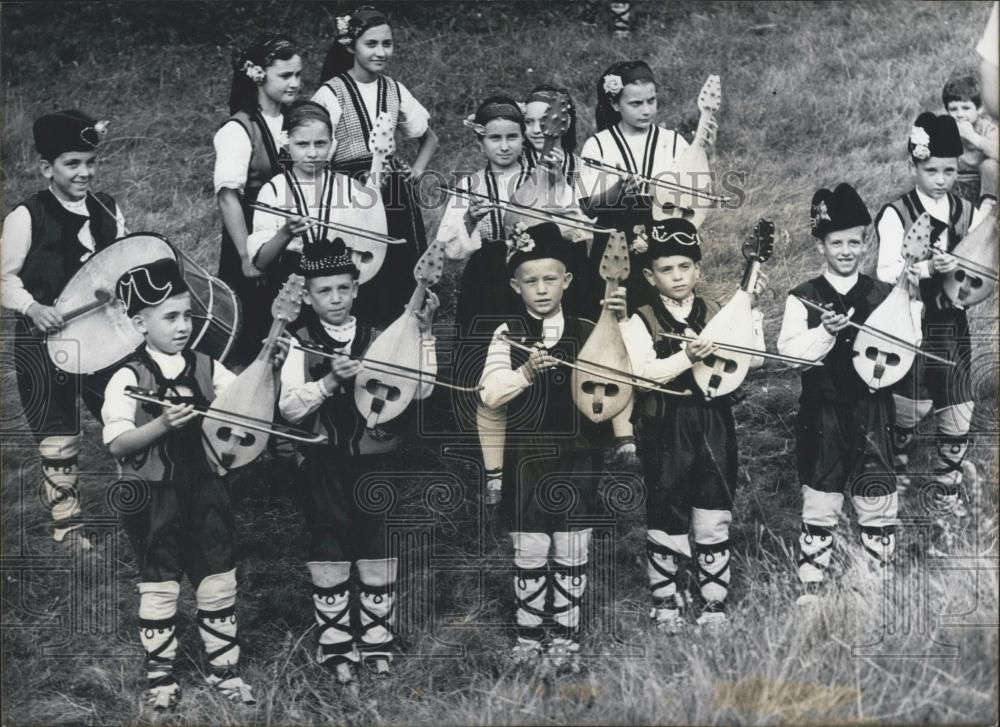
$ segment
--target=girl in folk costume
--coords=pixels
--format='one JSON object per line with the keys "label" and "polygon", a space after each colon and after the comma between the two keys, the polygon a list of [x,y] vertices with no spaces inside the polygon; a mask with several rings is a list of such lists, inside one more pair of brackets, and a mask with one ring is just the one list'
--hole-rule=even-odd
{"label": "girl in folk costume", "polygon": [[[548,222],[514,232],[509,249],[508,268],[511,286],[522,300],[522,310],[496,329],[481,382],[483,402],[492,409],[507,406],[507,439],[504,460],[504,483],[501,507],[507,518],[514,548],[517,641],[512,652],[517,661],[535,660],[545,651],[555,666],[576,669],[581,631],[581,603],[586,587],[586,568],[591,530],[587,520],[598,513],[597,486],[601,471],[601,451],[610,438],[610,427],[585,419],[573,401],[571,378],[555,364],[559,359],[572,362],[593,328],[593,323],[563,313],[561,297],[572,281],[563,261],[565,244],[555,223]],[[530,355],[507,342],[508,335],[533,347]]]}
{"label": "girl in folk costume", "polygon": [[327,55],[322,72],[324,84],[312,97],[329,111],[334,128],[333,169],[364,180],[370,170],[373,156],[369,141],[373,124],[380,115],[387,114],[394,128],[404,139],[419,139],[418,151],[412,167],[408,168],[397,159],[390,159],[390,168],[381,180],[389,236],[406,239],[408,244],[391,246],[380,271],[359,295],[355,311],[361,321],[381,327],[398,317],[412,290],[412,269],[426,246],[424,224],[412,182],[421,176],[437,147],[437,136],[429,126],[429,113],[401,83],[385,75],[385,69],[394,52],[393,36],[387,15],[366,6],[337,19],[337,36]]}
{"label": "girl in folk costume", "polygon": [[[398,561],[388,550],[385,515],[377,511],[378,472],[406,471],[393,454],[400,446],[407,425],[400,417],[370,430],[355,403],[355,377],[362,373],[362,364],[357,360],[369,347],[378,332],[356,320],[351,311],[358,291],[358,270],[342,240],[321,240],[306,247],[301,270],[306,279],[306,302],[315,313],[293,332],[295,342],[346,355],[332,358],[292,346],[282,370],[279,409],[287,419],[328,435],[327,443],[302,447],[303,504],[311,541],[308,567],[312,582],[312,599],[319,631],[318,662],[333,670],[339,682],[347,684],[355,680],[355,667],[363,657],[380,673],[387,673],[392,656],[395,592]],[[436,371],[436,357],[431,326],[438,299],[430,292],[422,309],[416,313],[425,363],[423,371],[431,377]],[[351,569],[357,570],[357,619],[351,617]],[[433,382],[421,383],[414,396],[423,400],[433,392]]]}
{"label": "girl in folk costume", "polygon": [[[540,167],[548,170],[555,193],[553,200],[545,200],[547,209],[558,207],[557,211],[577,218],[582,222],[592,222],[583,216],[576,197],[576,185],[578,174],[578,159],[575,153],[577,145],[576,128],[577,117],[576,108],[566,90],[543,84],[535,87],[528,96],[524,104],[525,139],[524,156],[530,171]],[[564,238],[577,244],[568,247],[566,251],[568,269],[574,276],[575,284],[567,291],[563,302],[564,308],[572,312],[584,311],[595,312],[594,299],[601,298],[601,293],[588,288],[586,284],[591,278],[588,251],[593,242],[593,234],[573,227],[560,226]],[[557,144],[543,158],[541,154],[546,141],[543,120],[553,98],[562,96],[568,103],[569,125]]]}
{"label": "girl in folk costume", "polygon": [[909,373],[895,388],[896,421],[895,426],[896,467],[905,472],[917,424],[934,408],[938,439],[933,479],[927,486],[941,517],[938,521],[946,545],[950,537],[953,517],[962,518],[966,513],[960,495],[969,430],[973,412],[972,348],[970,327],[965,310],[953,304],[942,288],[945,277],[957,267],[958,261],[948,254],[982,218],[972,203],[950,192],[958,175],[958,160],[964,150],[955,120],[949,116],[923,112],[911,128],[908,145],[914,188],[882,208],[875,222],[879,241],[877,277],[890,284],[898,278],[904,266],[902,247],[905,234],[924,211],[931,215],[933,256],[916,264],[924,311],[922,347],[957,363],[954,367],[941,366],[918,355]]}
{"label": "girl in folk costume", "polygon": [[[506,249],[502,210],[490,207],[486,199],[450,197],[437,232],[437,238],[443,243],[446,256],[454,260],[467,260],[461,279],[455,316],[463,342],[457,353],[456,370],[467,372],[478,379],[481,374],[486,349],[496,325],[519,309],[521,303],[510,287],[506,266]],[[457,187],[485,196],[490,202],[506,202],[528,177],[529,170],[523,155],[525,126],[522,110],[513,98],[498,95],[487,98],[465,123],[475,134],[486,160],[483,171],[460,180]],[[486,472],[486,501],[493,506],[499,502],[502,479],[502,448],[500,441],[489,443],[489,433],[504,426],[503,410],[491,411],[478,398],[475,403],[477,426],[484,439],[483,455]]]}
{"label": "girl in folk costume", "polygon": [[280,286],[290,274],[298,272],[304,246],[326,237],[329,232],[312,224],[306,216],[329,222],[335,205],[353,203],[352,190],[345,175],[335,174],[326,167],[332,152],[332,124],[325,108],[312,101],[297,101],[290,106],[287,113],[287,146],[292,168],[285,168],[262,187],[256,200],[260,203],[293,211],[298,216],[290,218],[262,210],[255,211],[252,233],[248,236],[247,249],[252,263]]}
{"label": "girl in folk costume", "polygon": [[257,355],[260,340],[267,334],[270,318],[270,300],[264,293],[264,281],[259,270],[254,266],[247,249],[248,234],[252,230],[253,210],[248,206],[256,200],[261,187],[279,172],[279,139],[284,123],[283,108],[298,97],[301,83],[301,58],[294,42],[278,36],[266,35],[238,55],[235,62],[229,102],[231,117],[214,136],[215,157],[214,187],[223,222],[222,248],[220,254],[219,277],[233,288],[241,300],[244,311],[243,329],[230,357],[232,364],[247,364]]}
{"label": "girl in folk costume", "polygon": [[[872,220],[865,204],[851,185],[842,182],[834,190],[820,189],[814,194],[810,210],[812,235],[825,266],[822,275],[803,282],[789,292],[777,345],[780,354],[824,362],[823,366],[803,369],[799,412],[796,421],[796,451],[803,501],[799,541],[798,574],[804,589],[797,602],[809,603],[818,599],[832,559],[846,489],[849,494],[860,526],[860,542],[875,562],[886,564],[894,555],[898,497],[891,459],[894,406],[890,387],[870,390],[851,364],[857,331],[849,321],[864,322],[885,299],[892,287],[858,271],[866,250],[865,231]],[[823,313],[809,310],[798,298],[813,300],[831,308]],[[916,300],[910,306],[915,325],[919,329],[922,305]],[[908,271],[915,288],[916,270]]]}
{"label": "girl in folk costume", "polygon": [[[689,145],[680,134],[657,125],[655,119],[658,108],[656,81],[648,65],[640,60],[615,63],[603,73],[597,82],[596,133],[585,142],[580,156],[621,168],[628,173],[649,177],[668,176],[676,159]],[[629,233],[637,226],[649,226],[652,203],[651,191],[647,183],[638,182],[624,173],[620,175],[599,170],[582,163],[579,175],[580,205],[588,215],[596,216],[599,224]],[[635,258],[642,253],[642,247],[633,243],[631,272],[627,283],[630,310],[649,301],[650,288],[642,279],[642,263]],[[602,259],[607,240],[606,235],[596,239],[591,251],[592,275],[597,276],[598,262]],[[603,291],[603,283],[598,280],[594,289]],[[708,143],[714,143],[714,127]]]}

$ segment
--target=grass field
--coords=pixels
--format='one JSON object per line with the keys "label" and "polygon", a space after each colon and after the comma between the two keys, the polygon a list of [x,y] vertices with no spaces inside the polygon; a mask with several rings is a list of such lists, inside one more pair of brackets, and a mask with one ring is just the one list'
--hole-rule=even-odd
{"label": "grass field", "polygon": [[[794,559],[799,501],[792,428],[799,388],[797,373],[772,365],[750,375],[737,414],[741,458],[730,625],[718,635],[691,629],[673,638],[649,632],[641,502],[624,490],[608,494],[618,517],[599,532],[589,596],[585,675],[546,681],[513,668],[507,657],[512,606],[508,543],[479,502],[480,473],[471,436],[429,438],[411,450],[413,469],[398,482],[389,520],[404,555],[400,611],[404,651],[389,681],[362,680],[360,695],[344,692],[312,661],[316,636],[304,560],[307,536],[291,490],[250,476],[239,477],[240,608],[245,677],[256,687],[258,706],[236,709],[199,685],[203,664],[189,585],[182,592],[178,671],[185,693],[179,712],[163,721],[178,724],[664,724],[995,723],[997,719],[997,300],[995,296],[969,313],[976,336],[976,437],[971,453],[982,477],[969,492],[971,514],[954,558],[926,559],[927,516],[915,487],[902,496],[900,557],[889,579],[879,583],[859,561],[855,529],[845,519],[836,595],[814,612],[797,612]],[[486,95],[502,90],[521,95],[543,80],[566,86],[581,109],[580,143],[591,130],[596,77],[614,59],[646,58],[660,78],[661,123],[692,134],[697,91],[710,72],[722,75],[723,96],[716,169],[746,173],[745,203],[706,222],[703,295],[726,298],[741,268],[736,246],[761,215],[772,219],[780,231],[764,303],[766,336],[774,346],[786,290],[820,270],[808,231],[808,202],[815,187],[849,180],[873,210],[906,189],[905,134],[919,111],[938,108],[940,86],[956,67],[975,65],[973,49],[987,18],[989,3],[633,3],[634,36],[622,42],[582,22],[583,3],[410,3],[395,7],[397,52],[390,68],[428,108],[442,143],[431,167],[445,173],[482,164],[461,119]],[[47,109],[77,106],[113,121],[98,184],[119,199],[131,230],[160,232],[214,271],[221,224],[212,197],[212,133],[226,117],[230,49],[265,29],[289,32],[305,49],[305,91],[312,92],[340,3],[169,3],[5,4],[2,8],[2,167],[5,213],[39,186],[30,120]],[[112,460],[99,443],[99,428],[87,418],[82,490],[97,557],[60,551],[45,535],[34,448],[19,432],[19,406],[9,359],[3,358],[3,724],[132,724],[150,721],[137,707],[144,680],[136,628],[135,564],[109,509]],[[452,320],[458,269],[439,285],[444,324]],[[926,445],[914,469],[930,465]],[[432,232],[438,215],[431,209],[425,217]]]}

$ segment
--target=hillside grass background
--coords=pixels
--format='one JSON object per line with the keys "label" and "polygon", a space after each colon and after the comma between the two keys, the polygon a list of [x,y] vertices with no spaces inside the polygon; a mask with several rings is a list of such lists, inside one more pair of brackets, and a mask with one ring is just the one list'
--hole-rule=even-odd
{"label": "hillside grass background", "polygon": [[[879,582],[859,563],[852,509],[846,504],[836,594],[815,611],[797,611],[794,561],[800,506],[792,430],[799,388],[797,373],[772,364],[749,376],[738,408],[741,483],[733,529],[735,556],[729,627],[714,635],[692,628],[673,638],[649,631],[641,500],[628,488],[608,495],[619,515],[592,558],[585,674],[552,680],[513,668],[507,657],[512,605],[509,545],[478,499],[482,485],[473,436],[429,438],[409,449],[414,467],[397,481],[390,515],[405,554],[399,607],[404,650],[389,681],[363,680],[358,695],[341,690],[313,660],[316,634],[304,561],[307,537],[291,486],[246,473],[237,478],[243,668],[260,701],[252,708],[232,707],[199,684],[204,669],[189,585],[182,589],[178,674],[186,693],[172,724],[492,724],[995,723],[997,716],[997,299],[969,311],[976,339],[977,405],[971,456],[982,476],[968,492],[971,513],[952,559],[925,557],[928,514],[915,486],[902,497],[903,532],[892,578]],[[764,304],[766,337],[774,345],[787,289],[820,271],[808,229],[808,202],[815,188],[849,180],[873,210],[909,188],[904,139],[919,110],[940,108],[939,88],[955,68],[976,66],[974,50],[990,9],[987,2],[913,3],[633,3],[633,37],[612,40],[604,17],[596,28],[583,23],[584,3],[409,3],[391,4],[397,48],[390,70],[427,106],[442,143],[430,166],[444,173],[481,166],[480,150],[460,122],[487,95],[500,91],[522,96],[539,81],[568,87],[580,110],[579,143],[592,131],[596,79],[615,59],[646,58],[659,77],[660,123],[692,135],[696,96],[707,74],[720,73],[724,92],[715,168],[746,173],[746,199],[737,210],[714,213],[706,224],[703,294],[724,299],[739,280],[739,244],[761,215],[774,220],[779,233]],[[35,115],[74,105],[112,122],[97,186],[117,197],[132,231],[158,231],[214,272],[221,224],[212,198],[213,133],[226,117],[231,51],[264,30],[288,33],[305,49],[305,94],[314,92],[335,16],[351,8],[342,3],[6,3],[0,8],[3,212],[41,186],[30,130]],[[34,447],[19,433],[8,324],[4,329],[2,486],[3,724],[138,724],[152,719],[138,707],[144,680],[136,623],[135,567],[125,539],[113,525],[110,457],[101,446],[98,424],[86,417],[81,488],[98,553],[85,557],[57,548],[45,533]],[[451,322],[459,270],[455,265],[440,286],[442,325]],[[930,447],[925,445],[913,469],[927,471]],[[438,213],[429,209],[425,220],[433,233]]]}

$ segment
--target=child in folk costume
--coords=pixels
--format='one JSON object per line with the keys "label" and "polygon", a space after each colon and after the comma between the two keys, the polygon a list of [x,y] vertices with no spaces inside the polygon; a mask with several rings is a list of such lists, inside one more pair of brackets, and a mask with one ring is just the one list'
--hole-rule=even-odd
{"label": "child in folk costume", "polygon": [[938,442],[933,481],[933,500],[941,512],[963,518],[965,510],[958,493],[963,480],[962,465],[968,445],[968,434],[973,412],[970,329],[965,311],[951,303],[941,287],[944,276],[956,268],[958,262],[948,254],[980,219],[972,204],[950,192],[957,176],[958,160],[964,150],[955,120],[951,116],[920,113],[909,133],[908,148],[915,188],[882,208],[876,220],[879,243],[877,277],[884,282],[895,282],[904,264],[901,251],[904,234],[924,211],[931,215],[933,258],[916,264],[924,313],[922,329],[923,347],[958,364],[949,368],[918,356],[908,375],[896,385],[895,458],[897,469],[904,473],[916,426],[933,406],[936,416]]}
{"label": "child in folk costume", "polygon": [[243,329],[229,358],[230,362],[239,365],[248,364],[257,355],[260,340],[266,335],[270,320],[270,301],[261,272],[254,264],[247,248],[248,235],[253,229],[254,211],[248,206],[256,200],[261,187],[280,172],[280,138],[284,123],[284,108],[297,98],[301,85],[301,57],[294,43],[283,37],[268,34],[240,53],[234,64],[229,103],[230,117],[216,133],[213,142],[215,150],[214,188],[223,223],[222,243],[218,276],[235,291],[242,303],[244,315]]}
{"label": "child in folk costume", "polygon": [[49,185],[13,209],[4,221],[2,237],[2,306],[17,312],[14,347],[17,362],[17,385],[27,424],[38,441],[45,495],[51,507],[53,538],[62,543],[68,534],[85,549],[91,545],[78,531],[81,513],[77,489],[80,416],[77,393],[98,417],[106,379],[101,375],[83,377],[71,376],[54,366],[45,347],[45,333],[58,331],[65,324],[62,316],[52,305],[72,276],[94,252],[103,248],[125,234],[124,218],[113,197],[90,190],[97,168],[98,146],[107,126],[74,109],[45,115],[35,120],[33,127],[34,142],[40,157],[40,172]]}
{"label": "child in folk costume", "polygon": [[397,319],[414,287],[410,272],[427,245],[423,219],[412,183],[422,175],[437,146],[437,136],[428,124],[429,113],[402,84],[386,75],[384,70],[394,51],[392,32],[387,15],[365,5],[347,16],[338,17],[336,39],[329,51],[322,71],[323,85],[312,97],[330,112],[335,132],[332,168],[364,181],[370,169],[373,157],[369,142],[372,126],[379,115],[388,114],[395,129],[404,139],[418,139],[419,146],[412,167],[407,168],[396,158],[392,159],[392,173],[384,176],[382,191],[389,236],[406,239],[407,244],[391,246],[380,272],[361,290],[354,313],[366,324],[383,326]]}
{"label": "child in folk costume", "polygon": [[[140,576],[139,624],[141,641],[147,655],[148,703],[157,711],[175,707],[181,691],[172,669],[178,645],[175,634],[180,581],[185,574],[196,591],[198,629],[205,647],[209,668],[208,683],[234,702],[253,704],[252,691],[236,671],[240,654],[235,611],[237,584],[234,551],[235,521],[227,485],[210,464],[203,447],[203,433],[193,405],[208,405],[235,377],[219,363],[187,347],[192,330],[190,293],[175,261],[165,258],[130,270],[118,282],[115,293],[145,341],[113,374],[105,391],[103,440],[119,463],[122,479],[119,486],[133,491],[128,500],[142,506],[119,515],[133,548]],[[155,392],[159,396],[181,396],[186,401],[165,408],[139,403],[125,394],[128,385]]]}
{"label": "child in folk costume", "polygon": [[[642,60],[613,63],[597,81],[596,133],[585,142],[580,156],[609,164],[635,174],[656,177],[671,172],[676,159],[690,146],[679,133],[659,126],[655,119],[658,108],[656,80],[649,66]],[[596,216],[598,224],[623,231],[630,237],[630,275],[625,283],[630,311],[652,299],[649,286],[643,281],[642,246],[633,236],[635,229],[647,229],[652,219],[652,193],[647,183],[638,182],[626,174],[616,175],[582,164],[579,176],[579,204],[588,215]],[[616,446],[608,463],[625,468],[638,467],[632,426],[628,422],[630,409],[626,409],[624,417],[615,420]],[[603,291],[603,281],[597,275],[608,237],[598,234],[591,249],[590,279],[586,288]],[[597,308],[585,309],[584,315],[597,315]],[[591,296],[592,307],[599,296]],[[708,142],[714,144],[714,132]]]}
{"label": "child in folk costume", "polygon": [[989,118],[981,108],[981,94],[978,80],[974,75],[966,73],[953,76],[945,85],[942,92],[942,99],[946,112],[956,120],[964,151],[958,161],[958,178],[955,190],[959,195],[977,205],[983,197],[991,197],[995,200],[997,195],[998,157],[1000,153],[1000,132],[995,121]]}
{"label": "child in folk costume", "polygon": [[[507,202],[528,177],[530,170],[523,153],[525,128],[523,114],[515,99],[498,94],[487,98],[464,124],[475,134],[487,162],[482,171],[459,180],[458,187],[487,197],[470,200],[454,196],[449,198],[436,235],[450,260],[466,260],[459,286],[456,317],[462,342],[458,351],[456,370],[469,372],[479,379],[489,339],[497,324],[518,310],[520,300],[511,289],[506,267],[506,249],[503,210],[488,206],[488,202]],[[491,505],[498,505],[502,483],[502,456],[497,447],[484,446],[483,454],[486,471],[486,502]],[[491,411],[476,397],[477,425],[481,433],[506,426],[503,410]]]}
{"label": "child in folk costume", "polygon": [[[700,338],[686,345],[660,336],[664,332],[697,337],[721,306],[694,293],[700,274],[701,244],[695,227],[685,219],[668,219],[651,224],[648,249],[643,259],[643,275],[656,294],[651,303],[642,306],[626,321],[626,291],[617,290],[608,306],[622,317],[622,332],[634,374],[692,392],[683,398],[650,391],[639,391],[634,411],[647,488],[647,567],[653,599],[650,615],[656,625],[671,633],[682,623],[686,600],[678,591],[677,580],[682,560],[691,557],[689,530],[693,537],[697,577],[704,606],[697,623],[724,623],[731,572],[730,524],[737,481],[738,458],[732,395],[705,400],[690,369],[714,352],[713,342]],[[760,312],[755,310],[753,324],[759,350],[764,348]],[[766,282],[760,276],[755,292],[759,296]],[[760,359],[751,359],[751,366],[760,365]]]}
{"label": "child in folk costume", "polygon": [[[354,379],[362,370],[361,357],[377,333],[359,322],[350,313],[358,291],[358,271],[341,240],[323,240],[308,246],[301,266],[307,288],[306,302],[316,314],[294,332],[296,341],[345,354],[332,360],[292,346],[282,371],[279,407],[284,418],[328,434],[327,444],[303,447],[304,508],[311,539],[308,567],[313,585],[312,602],[320,631],[317,661],[333,668],[341,684],[355,680],[354,668],[362,658],[373,661],[377,672],[388,672],[392,652],[397,561],[387,550],[385,517],[365,508],[372,473],[392,470],[386,459],[400,446],[402,425],[397,419],[370,431],[354,402]],[[439,301],[430,292],[418,319],[425,358],[423,370],[431,377],[437,369],[431,325]],[[350,585],[352,567],[358,575],[357,628],[352,627]],[[434,390],[430,381],[419,386],[415,398],[424,399]]]}
{"label": "child in folk costume", "polygon": [[[805,591],[799,598],[800,603],[814,602],[831,560],[846,488],[849,492],[859,521],[861,544],[876,563],[885,564],[893,557],[898,499],[891,460],[894,407],[891,390],[887,387],[871,391],[853,368],[855,330],[848,322],[863,323],[887,296],[892,286],[858,272],[867,247],[864,234],[871,220],[866,206],[852,186],[844,182],[831,191],[824,188],[814,194],[810,209],[811,230],[825,267],[822,275],[796,286],[788,296],[777,346],[780,354],[824,362],[823,366],[803,369],[799,412],[796,421],[796,446],[799,476],[803,495],[801,533],[799,539],[798,574]],[[808,309],[796,296],[815,301],[829,308],[824,314]],[[915,325],[919,329],[922,304],[915,300],[912,309]],[[916,270],[911,270],[912,284],[917,285]]]}
{"label": "child in folk costume", "polygon": [[297,101],[290,106],[287,113],[287,146],[292,168],[283,170],[259,189],[257,202],[294,211],[297,216],[289,218],[261,210],[255,212],[252,231],[247,240],[248,255],[255,266],[281,285],[291,273],[298,273],[304,246],[326,237],[328,231],[313,225],[307,217],[329,222],[335,205],[353,203],[352,192],[346,176],[334,173],[327,169],[327,163],[332,153],[332,124],[325,107],[311,101]]}
{"label": "child in folk costume", "polygon": [[[482,399],[489,408],[506,406],[508,419],[502,507],[508,519],[514,548],[517,642],[512,652],[518,661],[537,658],[545,649],[556,665],[576,668],[581,630],[580,605],[586,586],[586,568],[591,531],[586,519],[597,512],[597,483],[601,470],[601,452],[611,438],[610,426],[592,423],[581,414],[573,402],[570,375],[556,368],[557,359],[572,362],[594,327],[591,322],[564,314],[560,302],[572,279],[563,260],[566,245],[555,223],[544,223],[513,234],[507,263],[511,285],[523,301],[523,313],[497,327],[482,378]],[[524,341],[534,350],[529,354],[506,343],[505,334]],[[572,501],[569,511],[560,505]]]}

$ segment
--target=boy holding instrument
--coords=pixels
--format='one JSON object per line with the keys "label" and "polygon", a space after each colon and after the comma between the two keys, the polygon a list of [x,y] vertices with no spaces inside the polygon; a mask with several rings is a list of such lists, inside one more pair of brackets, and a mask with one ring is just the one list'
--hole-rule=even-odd
{"label": "boy holding instrument", "polygon": [[555,222],[547,222],[515,232],[508,244],[507,266],[511,286],[523,303],[524,316],[512,317],[495,330],[482,377],[482,401],[492,409],[506,406],[507,427],[501,508],[508,520],[514,550],[517,641],[511,652],[516,662],[531,662],[546,652],[553,666],[577,671],[581,632],[580,605],[587,584],[586,570],[591,532],[587,518],[597,512],[597,487],[603,450],[611,439],[610,424],[594,424],[580,414],[573,400],[570,372],[556,363],[562,361],[572,364],[594,326],[591,322],[563,314],[561,299],[573,280],[564,261],[566,245]]}
{"label": "boy holding instrument", "polygon": [[53,538],[62,543],[68,534],[86,550],[92,546],[79,532],[81,511],[77,491],[80,420],[78,393],[95,417],[99,415],[104,379],[100,376],[72,376],[54,366],[46,350],[44,335],[60,330],[66,322],[52,304],[74,274],[91,255],[126,234],[122,212],[109,195],[90,191],[97,168],[98,147],[108,123],[98,122],[78,110],[67,110],[41,116],[33,124],[34,143],[40,156],[40,172],[49,185],[13,209],[4,222],[0,250],[2,254],[2,306],[17,312],[14,342],[18,389],[27,424],[38,442],[44,490],[51,509]]}
{"label": "boy holding instrument", "polygon": [[[334,670],[338,682],[350,685],[356,678],[355,669],[363,657],[380,675],[388,672],[392,655],[397,558],[389,557],[386,540],[385,514],[379,511],[378,500],[385,495],[371,475],[390,470],[385,461],[402,443],[399,426],[368,427],[355,402],[355,378],[366,369],[361,358],[378,332],[358,324],[350,312],[358,292],[358,270],[340,238],[332,242],[326,238],[307,246],[301,268],[306,281],[306,302],[315,314],[297,329],[281,374],[280,412],[287,420],[326,434],[328,443],[300,448],[304,481],[303,506],[311,540],[308,566],[312,582],[312,600],[319,630],[318,662]],[[417,314],[425,375],[432,377],[437,368],[431,326],[438,298],[429,291],[427,301]],[[352,619],[350,599],[352,566],[357,572],[357,619]],[[433,391],[433,379],[420,381],[415,398],[424,399]]]}
{"label": "boy holding instrument", "polygon": [[[926,112],[920,114],[911,128],[908,141],[909,165],[915,187],[883,208],[876,219],[879,243],[877,275],[881,281],[895,282],[903,268],[902,243],[905,234],[921,214],[927,211],[931,217],[933,257],[916,264],[924,315],[922,327],[923,348],[956,363],[950,367],[918,356],[909,374],[896,386],[895,463],[898,472],[905,472],[917,425],[934,407],[939,443],[932,481],[928,485],[938,512],[960,518],[967,514],[959,494],[963,479],[962,468],[968,445],[968,434],[973,412],[973,395],[971,371],[972,345],[966,311],[953,305],[942,289],[943,278],[958,267],[958,261],[948,254],[980,219],[972,203],[950,192],[958,175],[958,159],[964,151],[955,118]],[[947,519],[939,521],[948,533]]]}
{"label": "boy holding instrument", "polygon": [[[131,506],[121,508],[121,521],[133,547],[140,576],[139,635],[147,656],[148,702],[157,712],[174,708],[180,697],[180,687],[172,672],[178,644],[175,634],[180,581],[185,574],[194,588],[198,607],[196,619],[209,664],[208,683],[234,702],[254,704],[251,688],[238,675],[239,646],[235,608],[237,586],[234,550],[234,517],[228,489],[206,455],[197,407],[209,405],[236,378],[223,365],[187,347],[192,331],[190,293],[175,260],[163,259],[128,270],[118,281],[115,294],[145,341],[111,376],[105,392],[103,441],[118,461],[121,474],[119,500]],[[173,397],[174,403],[163,408],[130,398],[128,386],[151,392],[158,398]]]}
{"label": "boy holding instrument", "polygon": [[[887,564],[894,552],[898,500],[891,465],[893,402],[890,387],[870,390],[851,365],[857,329],[848,325],[852,321],[862,324],[887,296],[892,286],[858,272],[866,249],[865,230],[872,221],[866,206],[852,186],[844,182],[831,191],[824,188],[815,192],[810,209],[811,228],[818,252],[825,265],[824,273],[795,287],[788,295],[777,348],[784,355],[824,362],[822,366],[803,369],[799,412],[796,421],[796,452],[803,500],[797,573],[805,591],[797,601],[802,604],[815,601],[830,564],[846,488],[850,491],[860,528],[861,545],[877,564]],[[915,300],[909,313],[918,331],[922,304]],[[798,297],[821,303],[827,310],[821,313],[807,308]],[[911,283],[916,284],[916,270],[912,270]]]}
{"label": "boy holding instrument", "polygon": [[[738,458],[732,395],[707,400],[701,393],[690,368],[710,357],[717,350],[712,342],[697,336],[721,306],[694,293],[700,274],[701,244],[695,227],[686,220],[674,218],[652,223],[647,233],[648,249],[642,261],[644,278],[657,294],[626,320],[626,295],[620,287],[608,305],[619,314],[624,339],[634,374],[690,392],[688,396],[671,396],[653,391],[637,391],[634,415],[647,491],[647,569],[653,601],[650,616],[656,626],[671,634],[681,626],[687,604],[677,585],[681,562],[692,557],[688,531],[693,535],[697,579],[704,604],[698,624],[722,624],[726,619],[725,607],[731,575],[731,547],[729,531],[737,479]],[[759,313],[755,308],[752,316],[757,349],[765,350]],[[662,332],[696,337],[687,344],[662,336]],[[764,277],[757,278],[756,295],[764,290]]]}

